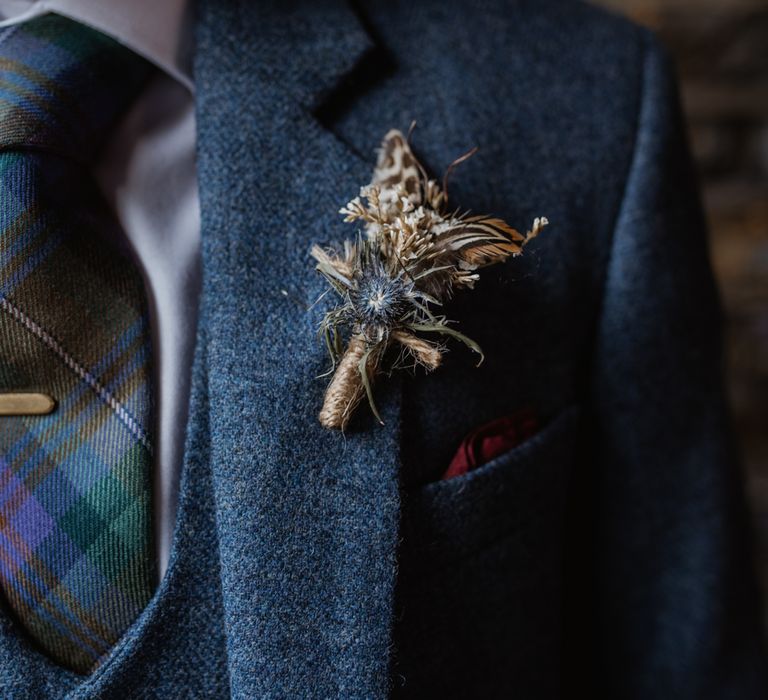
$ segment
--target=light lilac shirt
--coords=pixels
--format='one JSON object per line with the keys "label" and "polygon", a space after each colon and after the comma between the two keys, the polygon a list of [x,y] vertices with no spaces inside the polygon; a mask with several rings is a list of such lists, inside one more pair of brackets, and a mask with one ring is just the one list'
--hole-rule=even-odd
{"label": "light lilac shirt", "polygon": [[55,12],[91,26],[110,35],[161,68],[142,93],[111,138],[95,170],[96,179],[117,214],[125,234],[140,260],[150,297],[156,376],[156,395],[158,427],[154,469],[154,509],[155,539],[159,573],[162,578],[167,567],[174,526],[188,406],[190,373],[194,343],[200,275],[200,217],[195,162],[194,89],[191,70],[193,29],[192,4],[187,0],[0,0],[0,27],[24,21],[45,12]]}

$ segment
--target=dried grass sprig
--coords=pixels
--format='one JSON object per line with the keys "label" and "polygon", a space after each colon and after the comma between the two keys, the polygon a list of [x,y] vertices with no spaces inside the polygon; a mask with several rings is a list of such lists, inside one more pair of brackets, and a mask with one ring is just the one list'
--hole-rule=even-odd
{"label": "dried grass sprig", "polygon": [[449,165],[442,187],[427,175],[400,130],[390,130],[383,140],[371,183],[340,210],[345,222],[361,224],[363,231],[353,240],[345,240],[341,252],[313,246],[311,253],[317,262],[316,267],[339,297],[339,303],[324,315],[320,328],[335,368],[318,418],[324,427],[343,430],[364,394],[375,416],[383,423],[373,399],[373,385],[390,347],[396,346],[401,353],[390,369],[403,365],[403,356],[431,371],[440,365],[445,346],[421,335],[458,339],[483,358],[479,345],[452,327],[446,316],[434,314],[433,308],[446,302],[457,289],[472,288],[479,277],[477,269],[521,254],[525,246],[548,224],[547,218],[536,218],[532,227],[524,236],[500,218],[448,210],[447,178],[453,168],[474,153],[474,149]]}

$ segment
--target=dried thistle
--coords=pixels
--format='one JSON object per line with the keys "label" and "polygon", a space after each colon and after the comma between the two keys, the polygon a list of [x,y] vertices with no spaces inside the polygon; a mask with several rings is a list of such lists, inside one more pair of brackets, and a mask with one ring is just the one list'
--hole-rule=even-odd
{"label": "dried thistle", "polygon": [[409,359],[431,371],[440,365],[444,345],[440,342],[451,336],[462,342],[483,357],[480,346],[451,326],[445,315],[437,315],[432,309],[450,298],[456,289],[472,288],[478,278],[478,269],[520,254],[527,243],[534,238],[548,222],[546,218],[536,218],[532,228],[524,236],[497,217],[448,211],[447,178],[452,168],[475,152],[469,152],[450,165],[441,186],[428,177],[400,130],[390,130],[383,139],[371,184],[361,188],[360,194],[340,210],[345,222],[362,224],[363,231],[354,241],[346,240],[341,251],[327,251],[315,245],[311,251],[319,269],[341,301],[325,314],[320,327],[335,369],[318,419],[326,428],[343,429],[365,393],[374,415],[383,423],[373,399],[372,387],[390,347],[397,346],[401,350],[391,369]]}

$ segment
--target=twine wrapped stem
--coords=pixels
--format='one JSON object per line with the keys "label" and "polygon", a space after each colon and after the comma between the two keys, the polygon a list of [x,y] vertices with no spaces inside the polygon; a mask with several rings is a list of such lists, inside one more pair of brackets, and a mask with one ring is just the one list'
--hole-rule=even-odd
{"label": "twine wrapped stem", "polygon": [[344,430],[355,408],[365,393],[366,389],[362,371],[365,362],[365,370],[369,384],[377,373],[378,360],[381,353],[370,351],[363,336],[359,334],[353,335],[326,391],[323,405],[318,417],[321,424],[326,428]]}
{"label": "twine wrapped stem", "polygon": [[[367,390],[369,391],[369,402],[379,422],[383,423],[373,403],[370,388],[374,379],[379,372],[379,360],[386,348],[379,345],[370,348],[362,334],[353,335],[326,391],[323,405],[318,417],[322,425],[327,428],[344,430],[355,408]],[[391,339],[397,341],[411,351],[418,361],[430,370],[436,369],[440,364],[442,356],[439,348],[433,344],[404,331],[394,330]]]}

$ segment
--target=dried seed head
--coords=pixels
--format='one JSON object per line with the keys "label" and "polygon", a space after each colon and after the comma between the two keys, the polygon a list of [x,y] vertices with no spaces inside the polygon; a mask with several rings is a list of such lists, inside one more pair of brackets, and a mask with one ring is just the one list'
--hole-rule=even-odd
{"label": "dried seed head", "polygon": [[395,326],[408,309],[409,304],[410,284],[401,277],[392,277],[380,266],[366,266],[357,275],[355,288],[348,294],[356,324],[369,339],[376,340],[383,338],[390,329]]}

